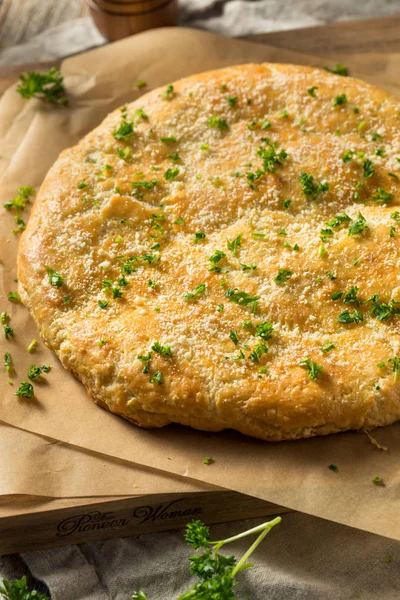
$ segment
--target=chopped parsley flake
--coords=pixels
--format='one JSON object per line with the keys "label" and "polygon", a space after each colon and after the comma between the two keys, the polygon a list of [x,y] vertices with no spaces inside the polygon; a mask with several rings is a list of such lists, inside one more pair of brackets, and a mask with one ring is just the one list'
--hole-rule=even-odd
{"label": "chopped parsley flake", "polygon": [[109,305],[109,301],[106,301],[98,300],[98,305],[101,309],[105,309]]}
{"label": "chopped parsley flake", "polygon": [[346,94],[342,94],[336,96],[333,102],[333,106],[335,107],[337,106],[341,106],[347,103],[347,98]]}
{"label": "chopped parsley flake", "polygon": [[253,312],[256,312],[258,303],[259,297],[249,295],[247,292],[239,290],[238,288],[230,288],[225,292],[225,296],[228,298],[229,302],[233,302],[241,306],[247,306],[251,305]]}
{"label": "chopped parsley flake", "polygon": [[232,253],[235,256],[239,247],[241,246],[242,234],[240,234],[230,242],[227,238],[227,247]]}
{"label": "chopped parsley flake", "polygon": [[162,95],[163,98],[168,100],[171,99],[172,96],[174,91],[174,87],[170,82],[166,87],[166,88]]}
{"label": "chopped parsley flake", "polygon": [[124,119],[119,126],[113,133],[113,137],[117,140],[123,141],[127,141],[131,140],[132,137],[134,132],[134,126],[133,122],[129,122]]}
{"label": "chopped parsley flake", "polygon": [[194,242],[197,243],[206,238],[206,234],[204,232],[200,231],[198,232],[196,232],[194,236]]}
{"label": "chopped parsley flake", "polygon": [[372,479],[372,483],[379,486],[383,486],[384,485],[384,481],[383,478],[378,475]]}
{"label": "chopped parsley flake", "polygon": [[356,296],[359,290],[359,288],[354,286],[350,288],[350,289],[343,297],[343,302],[346,303],[354,303],[358,305],[360,304],[360,303]]}
{"label": "chopped parsley flake", "polygon": [[37,346],[37,340],[35,339],[33,339],[27,348],[27,351],[30,353],[34,352]]}
{"label": "chopped parsley flake", "polygon": [[28,378],[31,380],[33,380],[40,376],[42,373],[46,373],[50,371],[50,367],[46,365],[44,365],[41,367],[34,365],[36,364],[31,364],[30,369],[29,367]]}
{"label": "chopped parsley flake", "polygon": [[315,381],[316,381],[323,370],[323,367],[318,365],[309,357],[304,357],[299,364],[299,366],[304,367],[308,372],[309,378]]}
{"label": "chopped parsley flake", "polygon": [[171,181],[176,178],[179,174],[180,171],[178,167],[171,169],[170,167],[164,174],[164,178],[169,181]]}
{"label": "chopped parsley flake", "polygon": [[[256,333],[255,331],[256,336],[261,337],[263,340],[268,341],[272,336],[274,325],[270,322],[266,321],[261,323],[256,326]],[[248,326],[246,325],[244,324],[244,326]]]}
{"label": "chopped parsley flake", "polygon": [[316,96],[316,94],[315,93],[318,88],[317,86],[313,86],[308,89],[307,88],[307,92],[310,96],[315,98]]}
{"label": "chopped parsley flake", "polygon": [[136,87],[140,89],[141,88],[145,87],[147,84],[148,83],[144,80],[140,80],[136,83]]}
{"label": "chopped parsley flake", "polygon": [[338,467],[334,464],[330,464],[328,467],[328,469],[334,472],[338,472]]}
{"label": "chopped parsley flake", "polygon": [[8,297],[8,301],[16,303],[19,303],[20,301],[20,297],[18,292],[9,292]]}
{"label": "chopped parsley flake", "polygon": [[243,271],[246,271],[253,270],[257,269],[257,265],[254,264],[248,265],[241,263],[240,264],[240,265]]}
{"label": "chopped parsley flake", "polygon": [[338,321],[343,324],[350,324],[355,323],[357,324],[363,321],[363,317],[362,313],[358,310],[354,309],[352,314],[351,312],[347,310],[341,313],[338,317]]}
{"label": "chopped parsley flake", "polygon": [[227,101],[230,107],[234,107],[237,103],[238,99],[239,98],[235,96],[231,96],[227,98]]}
{"label": "chopped parsley flake", "polygon": [[190,300],[202,294],[206,291],[206,284],[202,283],[204,284],[200,284],[192,291],[194,292],[188,292],[184,294],[184,300]]}
{"label": "chopped parsley flake", "polygon": [[222,304],[218,304],[217,306],[217,310],[219,313],[223,311],[224,309],[224,305]]}
{"label": "chopped parsley flake", "polygon": [[211,263],[215,265],[216,264],[226,257],[226,254],[223,252],[219,250],[216,250],[211,257],[208,258],[208,259]]}
{"label": "chopped parsley flake", "polygon": [[398,377],[400,369],[400,358],[398,357],[392,357],[394,358],[389,358],[387,362],[393,364],[394,381],[396,382],[398,379]]}
{"label": "chopped parsley flake", "polygon": [[149,118],[147,114],[145,113],[143,109],[140,108],[135,111],[135,115],[142,118],[144,120],[148,120]]}
{"label": "chopped parsley flake", "polygon": [[166,143],[176,143],[177,141],[176,137],[174,136],[162,136],[161,138],[160,136],[160,141]]}
{"label": "chopped parsley flake", "polygon": [[249,359],[257,363],[259,362],[262,355],[267,353],[268,351],[268,346],[263,342],[261,342],[255,346],[249,356]]}
{"label": "chopped parsley flake", "polygon": [[180,160],[180,154],[179,156],[178,152],[172,152],[174,153],[167,154],[167,157],[171,159],[174,162],[176,162]]}
{"label": "chopped parsley flake", "polygon": [[286,199],[288,200],[284,200],[281,202],[284,209],[287,210],[289,207],[292,201],[291,199]]}
{"label": "chopped parsley flake", "polygon": [[203,463],[209,465],[214,463],[216,461],[211,457],[206,457],[204,458],[203,459]]}
{"label": "chopped parsley flake", "polygon": [[329,191],[329,183],[325,182],[317,184],[314,181],[314,177],[306,172],[301,172],[299,179],[302,185],[304,195],[307,197],[311,197],[315,201],[320,193],[324,192]]}
{"label": "chopped parsley flake", "polygon": [[394,226],[390,226],[389,233],[389,237],[394,238],[396,234],[396,228]]}
{"label": "chopped parsley flake", "polygon": [[379,187],[376,190],[371,196],[372,199],[374,204],[384,204],[389,202],[394,198],[394,194],[391,193],[386,191]]}
{"label": "chopped parsley flake", "polygon": [[172,357],[172,353],[171,349],[169,345],[163,345],[158,341],[156,341],[151,347],[152,350],[158,353],[162,356],[167,356]]}
{"label": "chopped parsley flake", "polygon": [[22,382],[19,387],[17,391],[15,393],[16,396],[25,398],[30,399],[34,396],[34,389],[32,384],[28,382]]}
{"label": "chopped parsley flake", "polygon": [[375,167],[374,163],[370,160],[368,159],[364,161],[362,165],[363,169],[363,179],[367,179],[373,176],[374,175]]}
{"label": "chopped parsley flake", "polygon": [[325,70],[331,73],[342,76],[347,76],[349,75],[349,71],[347,67],[344,65],[339,63],[332,67],[333,68],[328,67],[324,67]]}
{"label": "chopped parsley flake", "polygon": [[238,339],[237,332],[235,330],[231,330],[229,336],[229,337],[234,344],[234,345],[238,345],[239,341]]}
{"label": "chopped parsley flake", "polygon": [[359,212],[357,217],[357,221],[354,222],[350,227],[348,231],[348,236],[357,235],[363,233],[364,231],[368,229],[368,225],[366,224],[366,220],[363,215]]}
{"label": "chopped parsley flake", "polygon": [[65,278],[65,276],[63,276],[53,269],[51,267],[45,266],[48,276],[49,283],[53,286],[59,288],[63,285],[63,282]]}
{"label": "chopped parsley flake", "polygon": [[325,224],[330,227],[335,228],[339,227],[341,224],[352,221],[351,220],[351,218],[344,212],[342,212],[333,217],[331,220],[326,222]]}
{"label": "chopped parsley flake", "polygon": [[4,357],[4,367],[6,372],[9,373],[13,370],[13,367],[11,355],[9,352],[5,352]]}
{"label": "chopped parsley flake", "polygon": [[163,377],[161,372],[159,371],[155,371],[150,377],[149,379],[150,383],[156,383],[159,385],[163,383]]}
{"label": "chopped parsley flake", "polygon": [[353,150],[348,150],[350,151],[345,151],[342,156],[342,161],[345,163],[347,163],[351,161],[355,153]]}
{"label": "chopped parsley flake", "polygon": [[281,285],[289,280],[293,274],[293,272],[289,270],[283,269],[279,269],[277,275],[274,279],[274,281],[277,285]]}
{"label": "chopped parsley flake", "polygon": [[184,224],[184,221],[182,217],[180,215],[174,222],[175,225],[180,225]]}
{"label": "chopped parsley flake", "polygon": [[212,116],[208,121],[208,125],[214,128],[217,128],[222,131],[225,130],[229,129],[229,126],[226,120],[216,116]]}
{"label": "chopped parsley flake", "polygon": [[261,138],[267,144],[268,148],[261,146],[257,151],[257,155],[261,157],[263,161],[263,168],[265,172],[273,173],[276,171],[277,167],[282,165],[284,160],[288,159],[288,153],[283,149],[278,153],[276,152],[278,144],[270,142],[269,138]]}
{"label": "chopped parsley flake", "polygon": [[321,351],[325,354],[329,353],[329,352],[335,348],[335,346],[332,342],[328,341],[321,347]]}

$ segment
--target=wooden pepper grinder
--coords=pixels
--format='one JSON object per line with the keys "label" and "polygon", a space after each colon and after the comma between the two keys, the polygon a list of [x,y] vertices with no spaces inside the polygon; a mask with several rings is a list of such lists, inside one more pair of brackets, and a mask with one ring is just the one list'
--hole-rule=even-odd
{"label": "wooden pepper grinder", "polygon": [[177,0],[87,0],[90,12],[96,26],[102,35],[111,42],[145,30],[160,27],[176,26],[178,13]]}

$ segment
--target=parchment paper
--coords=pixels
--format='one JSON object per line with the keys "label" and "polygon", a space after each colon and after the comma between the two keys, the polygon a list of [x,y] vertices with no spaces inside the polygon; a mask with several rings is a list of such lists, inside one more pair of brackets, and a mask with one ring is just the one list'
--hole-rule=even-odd
{"label": "parchment paper", "polygon": [[[268,444],[233,433],[209,434],[175,426],[153,431],[141,430],[100,409],[90,401],[81,385],[60,367],[54,355],[41,344],[34,362],[51,364],[53,368],[43,385],[37,388],[37,401],[17,401],[2,372],[0,381],[4,394],[0,407],[0,419],[24,429],[137,464],[246,493],[288,507],[380,534],[400,539],[399,498],[400,424],[373,433],[389,450],[385,453],[372,445],[365,434],[351,433],[286,443]],[[327,61],[195,31],[174,29],[150,31],[64,62],[62,70],[72,99],[68,108],[55,110],[33,101],[24,103],[11,88],[0,101],[0,135],[4,178],[0,189],[1,201],[12,198],[18,185],[38,185],[62,148],[73,143],[94,126],[113,108],[137,97],[139,93],[135,85],[139,79],[147,80],[150,89],[189,74],[225,65],[266,60],[324,65]],[[33,358],[25,352],[30,339],[38,334],[23,307],[7,305],[16,331],[15,340],[1,343],[14,355],[18,373],[15,382],[23,380]],[[346,60],[354,74],[374,82],[374,75],[382,86],[400,94],[400,89],[391,78],[400,66],[400,55],[369,57],[370,69],[362,56]],[[1,310],[6,306],[6,294],[13,286],[16,241],[10,233],[12,218],[6,214],[1,221],[2,234],[0,251],[3,261]],[[375,486],[371,481],[377,474],[384,478],[386,486]],[[214,456],[215,464],[205,466],[201,459],[206,456]],[[333,462],[340,469],[336,474],[327,468]],[[380,72],[372,70],[376,64]]]}
{"label": "parchment paper", "polygon": [[121,496],[150,495],[154,494],[204,492],[219,488],[160,471],[156,471],[118,459],[92,452],[88,450],[70,446],[62,442],[44,437],[0,423],[0,497],[11,496],[18,494],[51,498],[70,497]]}

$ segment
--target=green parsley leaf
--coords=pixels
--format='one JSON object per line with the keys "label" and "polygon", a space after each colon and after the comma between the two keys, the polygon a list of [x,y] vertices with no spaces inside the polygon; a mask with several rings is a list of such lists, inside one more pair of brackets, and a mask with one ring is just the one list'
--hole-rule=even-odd
{"label": "green parsley leaf", "polygon": [[198,243],[202,240],[206,238],[206,234],[203,232],[199,231],[194,234],[194,243]]}
{"label": "green parsley leaf", "polygon": [[168,169],[164,174],[164,178],[169,181],[171,181],[177,177],[179,175],[180,171],[178,167],[177,167],[173,169],[169,168]]}
{"label": "green parsley leaf", "polygon": [[172,152],[174,153],[167,154],[167,157],[171,159],[174,162],[176,162],[180,160],[180,156],[179,156],[178,152]]}
{"label": "green parsley leaf", "polygon": [[354,222],[350,227],[348,231],[348,236],[357,235],[363,233],[364,231],[368,229],[368,225],[366,224],[366,220],[361,213],[362,212],[359,212],[357,217],[357,221]]}
{"label": "green parsley leaf", "polygon": [[284,209],[287,210],[289,207],[292,201],[291,199],[286,199],[288,200],[283,200],[281,203]]}
{"label": "green parsley leaf", "polygon": [[234,289],[229,288],[224,295],[228,298],[229,302],[233,302],[241,306],[247,306],[251,305],[253,312],[256,312],[258,303],[259,297],[249,295],[247,292],[239,290],[238,288],[232,288]]}
{"label": "green parsley leaf", "polygon": [[396,382],[397,381],[400,369],[400,358],[398,357],[392,357],[394,358],[389,358],[387,362],[393,364],[394,381]]}
{"label": "green parsley leaf", "polygon": [[293,272],[289,270],[283,269],[279,269],[277,275],[274,279],[274,281],[277,285],[281,285],[289,280],[293,274]]}
{"label": "green parsley leaf", "polygon": [[334,472],[338,472],[338,467],[334,464],[330,464],[328,467],[328,469]]}
{"label": "green parsley leaf", "polygon": [[287,109],[284,109],[280,112],[279,117],[280,118],[287,118],[289,117],[289,113],[288,113]]}
{"label": "green parsley leaf", "polygon": [[347,67],[344,65],[339,63],[332,67],[333,68],[328,67],[324,67],[325,70],[331,73],[342,76],[347,76],[349,75],[349,71]]}
{"label": "green parsley leaf", "polygon": [[396,211],[390,215],[390,219],[391,218],[397,222],[400,223],[400,212],[398,211]]}
{"label": "green parsley leaf", "polygon": [[101,309],[105,309],[109,305],[109,301],[104,301],[98,300],[98,305]]}
{"label": "green parsley leaf", "polygon": [[351,220],[351,218],[344,212],[342,212],[333,217],[331,220],[326,222],[325,224],[330,227],[335,228],[339,227],[341,224],[352,221]]}
{"label": "green parsley leaf", "polygon": [[122,298],[123,296],[123,292],[117,287],[113,287],[111,290],[112,294],[112,298],[115,299]]}
{"label": "green parsley leaf", "polygon": [[37,346],[37,342],[38,343],[36,339],[33,339],[27,348],[27,351],[30,353],[34,352]]}
{"label": "green parsley leaf", "polygon": [[203,463],[209,465],[214,463],[216,461],[211,457],[206,457],[204,458],[203,459]]}
{"label": "green parsley leaf", "polygon": [[216,116],[212,116],[208,121],[208,125],[214,128],[217,128],[222,131],[225,130],[229,129],[229,126],[225,119]]}
{"label": "green parsley leaf", "polygon": [[273,331],[274,327],[273,323],[266,321],[265,321],[257,325],[256,326],[256,330],[255,335],[262,338],[263,340],[268,341],[272,336]]}
{"label": "green parsley leaf", "polygon": [[317,184],[314,181],[314,177],[306,172],[301,172],[299,179],[302,185],[304,195],[307,197],[311,197],[315,201],[320,193],[324,192],[329,191],[329,183],[325,182]]}
{"label": "green parsley leaf", "polygon": [[240,264],[240,265],[243,271],[246,271],[253,270],[257,269],[257,265],[254,264],[248,265],[241,263]]}
{"label": "green parsley leaf", "polygon": [[322,372],[323,371],[323,367],[318,365],[309,357],[304,357],[299,364],[299,366],[304,367],[308,372],[309,378],[315,381],[319,379],[318,378]]}
{"label": "green parsley leaf", "polygon": [[156,352],[162,356],[165,356],[172,357],[172,351],[169,345],[162,345],[159,341],[155,341],[151,347],[151,349],[155,352]]}
{"label": "green parsley leaf", "polygon": [[383,136],[382,136],[376,132],[371,135],[371,141],[383,140],[384,139]]}
{"label": "green parsley leaf", "polygon": [[396,228],[393,226],[391,226],[389,230],[389,237],[394,238],[396,234]]}
{"label": "green parsley leaf", "polygon": [[237,332],[235,330],[231,330],[229,336],[229,337],[234,344],[237,345],[238,345],[239,341],[238,339]]}
{"label": "green parsley leaf", "polygon": [[316,96],[315,92],[318,88],[317,86],[313,86],[308,89],[307,88],[307,92],[310,96],[315,98]]}
{"label": "green parsley leaf", "polygon": [[268,346],[263,342],[261,342],[255,346],[250,354],[248,358],[254,362],[257,363],[259,362],[262,355],[267,353],[268,351]]}
{"label": "green parsley leaf", "polygon": [[188,292],[184,294],[184,300],[190,300],[202,294],[206,291],[206,284],[200,284],[192,291],[194,292]]}
{"label": "green parsley leaf", "polygon": [[149,379],[150,383],[156,383],[159,385],[163,383],[163,377],[161,372],[159,371],[155,371],[153,374]]}
{"label": "green parsley leaf", "polygon": [[136,83],[136,87],[140,89],[141,88],[145,87],[147,84],[148,83],[144,80],[140,80]]}
{"label": "green parsley leaf", "polygon": [[175,225],[180,225],[184,224],[184,221],[182,217],[180,215],[174,222]]}
{"label": "green parsley leaf", "polygon": [[227,101],[230,107],[234,107],[237,103],[238,99],[239,98],[235,96],[231,96],[227,98]]}
{"label": "green parsley leaf", "polygon": [[372,479],[372,483],[379,486],[384,486],[384,482],[383,478],[378,475]]}
{"label": "green parsley leaf", "polygon": [[162,136],[161,138],[160,136],[160,141],[164,143],[176,143],[177,141],[176,137],[174,136]]}
{"label": "green parsley leaf", "polygon": [[227,238],[227,246],[228,250],[232,252],[233,256],[235,256],[239,247],[241,246],[242,234],[240,234],[230,242]]}
{"label": "green parsley leaf", "polygon": [[338,292],[334,292],[331,297],[331,300],[335,301],[339,299],[343,296],[343,292],[339,291]]}
{"label": "green parsley leaf", "polygon": [[65,276],[63,276],[53,269],[51,267],[45,266],[48,276],[49,283],[53,286],[59,288],[63,285],[63,281],[65,280]]}
{"label": "green parsley leaf", "polygon": [[379,187],[378,187],[375,192],[370,197],[374,200],[373,204],[384,204],[389,202],[394,198],[394,194],[391,193],[386,191]]}
{"label": "green parsley leaf", "polygon": [[136,109],[135,114],[136,116],[140,117],[144,120],[148,120],[149,118],[147,114],[145,113],[143,109],[139,108],[140,109]]}
{"label": "green parsley leaf", "polygon": [[20,301],[20,296],[18,292],[9,292],[8,297],[8,301],[16,303],[19,303]]}
{"label": "green parsley leaf", "polygon": [[333,102],[333,107],[340,106],[341,106],[347,103],[347,98],[346,94],[342,94],[336,96]]}
{"label": "green parsley leaf", "polygon": [[352,314],[351,312],[347,310],[341,313],[338,317],[338,321],[343,324],[350,324],[355,323],[357,324],[363,321],[363,317],[362,313],[358,310],[354,309]]}
{"label": "green parsley leaf", "polygon": [[220,314],[224,309],[224,305],[222,304],[218,304],[217,306],[217,310]]}
{"label": "green parsley leaf", "polygon": [[4,357],[4,367],[6,372],[8,373],[12,371],[13,369],[13,367],[11,355],[9,352],[5,352]]}
{"label": "green parsley leaf", "polygon": [[28,99],[35,97],[56,104],[66,105],[68,102],[66,91],[63,83],[64,79],[57,67],[52,67],[47,73],[40,73],[33,71],[20,75],[19,78],[21,82],[16,89],[23,99]]}
{"label": "green parsley leaf", "polygon": [[266,118],[262,121],[261,128],[263,130],[264,130],[268,129],[272,127],[272,123]]}
{"label": "green parsley leaf", "polygon": [[375,167],[374,163],[370,160],[368,159],[364,161],[362,165],[363,169],[363,179],[367,179],[373,176],[374,175]]}
{"label": "green parsley leaf", "polygon": [[260,146],[257,151],[257,155],[261,157],[263,161],[263,168],[265,172],[274,173],[278,167],[282,165],[284,160],[288,159],[288,153],[283,149],[277,154],[277,143],[271,143],[269,138],[262,138],[265,143],[267,144],[268,148],[264,148],[263,146]]}
{"label": "green parsley leaf", "polygon": [[325,354],[329,353],[329,352],[335,348],[335,346],[332,342],[328,341],[321,347],[321,351]]}
{"label": "green parsley leaf", "polygon": [[32,384],[28,382],[22,382],[19,387],[17,391],[15,393],[16,396],[25,398],[30,399],[34,396],[34,389]]}
{"label": "green parsley leaf", "polygon": [[356,296],[359,290],[359,288],[354,286],[350,288],[350,289],[343,297],[343,302],[346,303],[354,303],[358,305],[360,304],[360,303]]}
{"label": "green parsley leaf", "polygon": [[342,161],[345,163],[347,163],[351,161],[355,153],[353,150],[348,150],[350,151],[345,151],[342,156]]}
{"label": "green parsley leaf", "polygon": [[119,125],[118,129],[115,130],[112,135],[117,140],[126,141],[130,141],[134,133],[134,126],[133,122],[127,122],[126,120],[122,120],[121,124]]}
{"label": "green parsley leaf", "polygon": [[170,82],[166,87],[165,91],[163,92],[162,97],[169,100],[173,95],[174,91],[174,87]]}

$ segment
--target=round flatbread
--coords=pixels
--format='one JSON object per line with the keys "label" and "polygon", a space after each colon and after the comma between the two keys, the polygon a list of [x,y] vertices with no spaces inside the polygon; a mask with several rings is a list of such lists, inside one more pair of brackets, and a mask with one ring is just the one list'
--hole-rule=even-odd
{"label": "round flatbread", "polygon": [[63,152],[44,181],[19,246],[18,268],[19,290],[47,345],[55,351],[64,367],[80,379],[95,402],[143,427],[161,427],[173,421],[211,432],[231,428],[265,440],[284,440],[388,424],[400,419],[400,326],[400,214],[397,210],[400,196],[400,105],[397,99],[367,83],[308,67],[266,64],[239,66],[193,76],[155,90],[111,114],[76,146]]}

